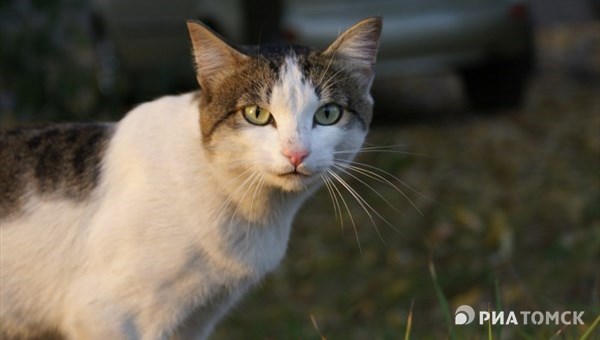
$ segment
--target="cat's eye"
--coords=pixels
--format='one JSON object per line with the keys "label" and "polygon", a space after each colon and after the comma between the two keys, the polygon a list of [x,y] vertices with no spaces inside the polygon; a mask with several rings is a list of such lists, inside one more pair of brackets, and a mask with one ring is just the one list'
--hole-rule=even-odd
{"label": "cat's eye", "polygon": [[272,122],[272,117],[271,113],[267,110],[259,106],[255,105],[251,105],[245,107],[242,111],[244,118],[250,123],[256,125],[263,126],[268,124]]}
{"label": "cat's eye", "polygon": [[343,109],[339,105],[335,104],[326,104],[318,109],[315,114],[314,117],[315,122],[320,125],[332,125],[338,122],[342,115]]}

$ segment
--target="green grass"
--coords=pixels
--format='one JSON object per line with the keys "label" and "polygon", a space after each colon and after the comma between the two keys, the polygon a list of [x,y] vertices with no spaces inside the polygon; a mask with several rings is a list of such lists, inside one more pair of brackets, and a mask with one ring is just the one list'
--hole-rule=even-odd
{"label": "green grass", "polygon": [[437,276],[434,265],[432,260],[430,260],[429,265],[429,270],[437,298],[446,323],[449,331],[449,337],[454,340],[458,339],[457,338],[456,333],[454,326],[454,319],[450,310],[449,304],[446,297],[443,292],[441,287],[437,280]]}
{"label": "green grass", "polygon": [[[593,332],[597,329],[599,324],[600,324],[600,316],[597,316],[593,323],[588,327],[579,339],[580,340],[586,340],[592,336]],[[598,334],[596,331],[594,339],[595,338],[598,338]]]}
{"label": "green grass", "polygon": [[[495,311],[499,311],[503,310],[502,304],[501,289],[499,280],[495,277],[494,284],[495,306]],[[501,339],[502,333],[502,327],[497,327],[496,329],[495,338],[497,339]],[[491,334],[489,337],[491,338]]]}

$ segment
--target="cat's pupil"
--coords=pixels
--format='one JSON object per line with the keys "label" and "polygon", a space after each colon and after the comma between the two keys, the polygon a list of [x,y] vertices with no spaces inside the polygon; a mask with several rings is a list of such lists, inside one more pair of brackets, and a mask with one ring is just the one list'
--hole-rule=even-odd
{"label": "cat's pupil", "polygon": [[258,119],[260,115],[260,108],[257,107],[255,110],[255,118]]}
{"label": "cat's pupil", "polygon": [[329,119],[330,113],[330,112],[329,108],[327,108],[324,110],[325,118]]}

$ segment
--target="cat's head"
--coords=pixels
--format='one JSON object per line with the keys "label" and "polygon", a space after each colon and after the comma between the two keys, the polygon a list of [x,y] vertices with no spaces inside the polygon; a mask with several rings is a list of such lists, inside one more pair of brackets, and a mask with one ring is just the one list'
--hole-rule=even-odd
{"label": "cat's head", "polygon": [[200,104],[200,115],[202,142],[210,161],[218,171],[260,176],[265,184],[287,191],[298,191],[320,180],[321,175],[334,168],[335,163],[351,160],[362,145],[372,118],[373,102],[370,92],[374,74],[373,70],[382,24],[380,17],[372,17],[359,22],[340,35],[329,47],[322,51],[296,46],[270,46],[232,47],[205,26],[196,22],[188,22],[197,72],[197,79],[201,87]]}

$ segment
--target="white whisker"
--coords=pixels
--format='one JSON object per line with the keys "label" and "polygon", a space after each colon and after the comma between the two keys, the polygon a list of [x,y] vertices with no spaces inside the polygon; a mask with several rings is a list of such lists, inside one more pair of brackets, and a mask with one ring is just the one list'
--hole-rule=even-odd
{"label": "white whisker", "polygon": [[262,187],[262,185],[266,176],[264,175],[265,174],[261,175],[257,185],[256,186],[252,195],[251,205],[250,206],[249,213],[252,214],[253,214],[254,204],[256,201],[257,196],[256,198],[257,193],[259,193]]}
{"label": "white whisker", "polygon": [[[350,77],[345,77],[342,79],[336,79],[336,76],[347,69],[347,67],[343,66],[329,77],[324,83],[320,83],[320,86],[323,91],[328,90],[334,84],[342,80],[348,79]],[[335,82],[331,82],[335,80]]]}
{"label": "white whisker", "polygon": [[[230,217],[229,222],[229,223],[230,228],[233,221],[233,219],[237,214],[241,205],[244,204],[244,200],[246,196],[258,178],[260,178],[260,174],[258,173],[253,173],[253,175],[248,178],[252,178],[252,180],[248,186],[247,185],[246,189],[243,194],[240,198],[238,203],[234,211]],[[247,181],[243,182],[246,183]],[[243,184],[242,186],[239,187],[243,187]]]}
{"label": "white whisker", "polygon": [[419,153],[410,152],[401,150],[377,149],[362,149],[358,150],[345,150],[332,152],[335,154],[339,154],[368,153],[391,153],[408,155],[415,156],[427,157],[431,157],[430,155]]}
{"label": "white whisker", "polygon": [[422,193],[401,179],[387,171],[372,165],[360,162],[354,161],[350,162],[352,164],[358,169],[372,173],[374,173],[366,169],[358,167],[355,166],[358,165],[362,166],[379,171],[384,174],[390,177],[398,182],[406,188],[410,190],[414,193],[428,200],[438,203],[437,201]]}
{"label": "white whisker", "polygon": [[335,73],[330,79],[322,88],[324,90],[328,90],[332,88],[339,83],[346,81],[352,78],[352,76],[340,77],[336,78],[337,74],[345,70],[341,70]]}
{"label": "white whisker", "polygon": [[380,193],[374,188],[370,185],[347,170],[343,167],[335,164],[333,164],[334,167],[351,177],[358,181],[367,187],[383,200],[384,202],[394,210],[399,213],[400,213],[400,211]]}
{"label": "white whisker", "polygon": [[321,86],[322,84],[322,82],[333,61],[337,52],[338,51],[334,51],[326,67],[322,73],[320,77],[318,83],[317,81],[317,86]]}
{"label": "white whisker", "polygon": [[[335,190],[338,194],[342,202],[345,207],[349,217],[352,225],[359,250],[361,254],[363,253],[362,248],[358,234],[357,227],[351,212],[347,203],[340,191],[335,184],[331,179],[327,179],[331,182],[330,183]],[[334,174],[332,171],[328,170],[326,171],[330,174]]]}
{"label": "white whisker", "polygon": [[[222,214],[227,206],[233,199],[233,198],[237,192],[243,188],[246,183],[253,177],[254,177],[255,173],[253,173],[240,184],[235,190],[230,193],[226,199],[217,210],[218,212],[216,216],[218,221],[219,220],[220,220]],[[240,177],[247,173],[251,171],[251,169],[247,169],[231,180],[227,183],[225,187],[228,187],[229,185]]]}
{"label": "white whisker", "polygon": [[[384,196],[379,193],[371,186],[357,177],[353,175],[344,169],[338,166],[335,166],[342,171],[360,182],[364,185],[368,187],[373,191],[389,205],[393,209],[398,212],[399,212]],[[391,228],[395,231],[399,233],[399,230],[385,218],[375,209],[363,198],[358,193],[354,188],[352,188],[354,192],[358,195],[368,208],[370,208],[376,215],[378,217],[382,220]],[[346,182],[349,186],[351,185]]]}
{"label": "white whisker", "polygon": [[336,179],[355,199],[368,216],[381,240],[386,246],[386,244],[382,236],[372,215],[369,210],[369,209],[375,213],[383,220],[389,224],[389,222],[384,218],[371,206],[345,181],[338,175],[332,171],[328,171],[332,177]]}
{"label": "white whisker", "polygon": [[343,221],[343,219],[341,213],[341,209],[338,208],[340,208],[339,203],[335,194],[330,186],[330,184],[323,174],[319,175],[322,179],[329,194],[332,204],[334,210],[334,214],[336,221],[339,218],[341,226],[342,232],[344,228]]}
{"label": "white whisker", "polygon": [[394,184],[390,181],[384,177],[374,172],[367,170],[361,168],[353,165],[347,165],[348,169],[364,175],[368,177],[378,181],[382,183],[386,183],[392,187],[404,197],[417,211],[421,216],[424,216],[423,212],[420,209],[408,195]]}

